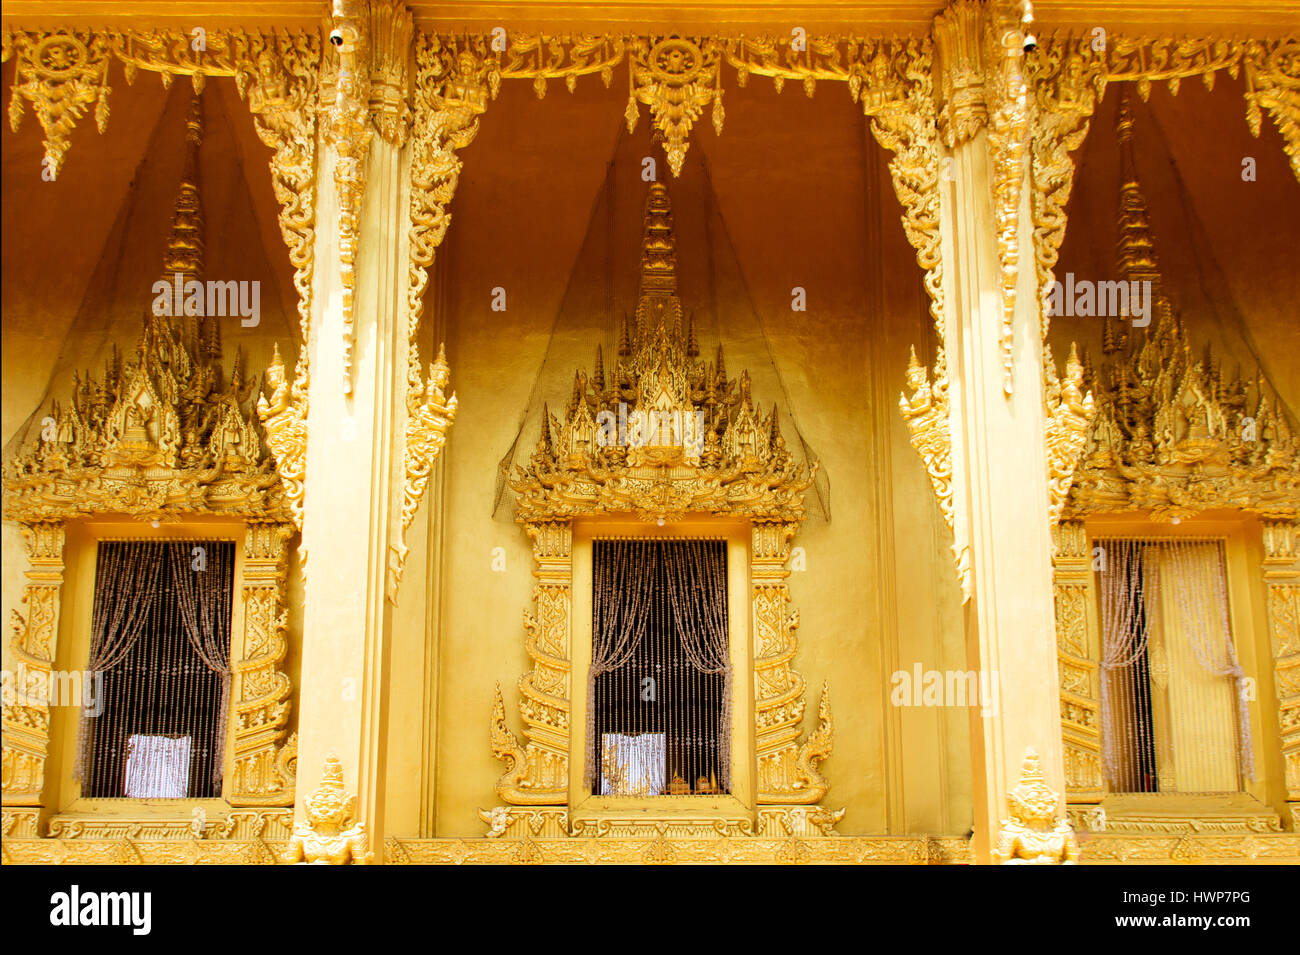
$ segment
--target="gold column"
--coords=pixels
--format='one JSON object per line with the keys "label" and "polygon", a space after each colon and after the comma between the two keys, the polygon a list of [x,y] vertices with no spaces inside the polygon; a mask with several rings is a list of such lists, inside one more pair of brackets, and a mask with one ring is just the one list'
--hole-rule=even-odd
{"label": "gold column", "polygon": [[1271,642],[1274,661],[1274,683],[1277,696],[1285,790],[1293,831],[1300,831],[1300,523],[1280,521],[1265,523],[1263,575],[1267,591]]}
{"label": "gold column", "polygon": [[[57,647],[60,604],[63,586],[65,529],[62,523],[36,523],[21,525],[30,567],[26,571],[27,582],[21,601],[26,611],[13,613],[11,649],[15,679],[11,688],[14,699],[5,698],[3,709],[2,797],[4,806],[42,807],[46,759],[49,753],[50,697]],[[16,824],[35,827],[35,813],[5,813],[5,836],[19,835],[10,828],[11,817],[20,816]]]}
{"label": "gold column", "polygon": [[[381,850],[384,836],[384,793],[392,616],[388,585],[389,556],[401,528],[408,347],[405,284],[408,251],[403,230],[393,226],[406,218],[410,188],[400,153],[409,131],[407,64],[412,44],[411,15],[400,5],[378,0],[371,3],[336,2],[322,84],[324,143],[317,172],[315,284],[309,351],[311,363],[303,530],[306,581],[299,752],[305,772],[297,774],[295,807],[299,833],[316,825],[308,810],[318,785],[317,767],[327,766],[335,787],[355,795],[355,826]],[[371,71],[397,70],[397,75],[375,83]]]}
{"label": "gold column", "polygon": [[[1023,189],[1028,141],[1028,108],[1021,70],[1023,43],[1016,4],[957,2],[935,21],[941,133],[948,152],[940,206],[944,269],[945,333],[949,359],[954,499],[968,521],[972,597],[966,608],[968,664],[998,682],[1000,706],[989,717],[971,709],[975,859],[983,864],[1011,858],[997,850],[1001,835],[1021,825],[1042,825],[1050,832],[1062,825],[1064,780],[1054,619],[1041,339],[1031,262],[1019,267],[1017,248],[1031,246],[1028,190]],[[1035,798],[1023,806],[1013,796],[1023,771],[1033,777]],[[1026,822],[1027,804],[1038,813],[1044,793],[1057,795],[1046,803],[1046,818]]]}

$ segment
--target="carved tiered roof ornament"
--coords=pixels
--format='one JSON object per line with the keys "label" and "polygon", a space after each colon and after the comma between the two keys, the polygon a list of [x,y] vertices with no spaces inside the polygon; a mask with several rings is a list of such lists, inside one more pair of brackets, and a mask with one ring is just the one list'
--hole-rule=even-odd
{"label": "carved tiered roof ornament", "polygon": [[1118,123],[1122,177],[1118,226],[1117,271],[1124,281],[1149,282],[1156,319],[1140,335],[1129,330],[1126,318],[1106,321],[1102,360],[1091,375],[1097,408],[1081,463],[1076,471],[1067,510],[1073,514],[1147,509],[1155,520],[1178,520],[1208,509],[1232,508],[1250,511],[1272,520],[1296,520],[1300,515],[1300,441],[1295,426],[1261,372],[1252,380],[1226,375],[1208,345],[1202,356],[1194,355],[1180,317],[1164,293],[1154,237],[1133,160],[1131,114],[1123,100]]}
{"label": "carved tiered roof ornament", "polygon": [[[186,309],[162,309],[164,315],[145,314],[134,355],[124,361],[114,347],[100,377],[75,375],[72,393],[64,402],[55,401],[34,442],[20,448],[5,469],[4,517],[26,523],[62,520],[99,513],[125,513],[144,519],[198,512],[280,520],[288,517],[281,485],[255,425],[251,404],[255,384],[245,380],[241,356],[237,354],[228,380],[223,372],[218,318],[178,314]],[[203,219],[197,176],[197,159],[203,131],[200,99],[196,96],[187,118],[187,156],[163,261],[165,285],[201,279],[204,264]]]}
{"label": "carved tiered roof ornament", "polygon": [[674,520],[689,512],[744,516],[761,520],[800,521],[804,513],[803,495],[812,482],[812,474],[795,460],[783,439],[776,407],[766,414],[754,406],[748,373],[729,379],[720,345],[713,363],[701,359],[693,321],[685,318],[676,287],[673,221],[667,188],[652,183],[645,207],[640,290],[634,321],[625,323],[613,372],[607,376],[599,347],[592,374],[579,371],[563,419],[544,409],[540,439],[527,467],[520,467],[510,484],[517,494],[519,522],[537,522],[616,512],[632,512],[642,519]]}

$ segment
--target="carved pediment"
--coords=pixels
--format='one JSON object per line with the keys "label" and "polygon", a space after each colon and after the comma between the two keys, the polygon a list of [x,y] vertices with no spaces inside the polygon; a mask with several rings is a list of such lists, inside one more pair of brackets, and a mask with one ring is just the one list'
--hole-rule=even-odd
{"label": "carved pediment", "polygon": [[[4,517],[26,523],[63,520],[99,514],[124,514],[149,519],[195,513],[227,515],[281,521],[289,514],[282,487],[255,423],[253,384],[245,381],[241,356],[237,354],[227,382],[220,357],[220,337],[216,318],[145,314],[134,354],[125,363],[114,346],[101,376],[75,375],[71,395],[56,401],[35,429],[35,439],[22,446],[5,466]],[[202,216],[197,179],[197,153],[203,133],[197,97],[187,119],[187,161],[174,211],[163,264],[166,284],[200,278],[203,266]]]}
{"label": "carved pediment", "polygon": [[744,516],[765,520],[799,521],[804,516],[803,494],[812,484],[812,474],[795,460],[785,443],[776,407],[765,413],[754,405],[748,372],[729,379],[720,345],[712,362],[701,359],[693,320],[685,318],[676,289],[676,258],[671,209],[667,188],[653,183],[645,206],[640,292],[634,320],[625,324],[612,374],[606,375],[603,353],[598,347],[592,373],[578,372],[563,418],[544,408],[541,435],[527,467],[518,467],[510,485],[516,493],[520,522],[560,520],[600,513],[632,513],[643,519],[673,519],[692,512]]}
{"label": "carved pediment", "polygon": [[1155,318],[1145,328],[1129,330],[1127,319],[1106,321],[1102,360],[1092,371],[1092,390],[1097,399],[1096,411],[1070,495],[1068,511],[1075,515],[1109,511],[1148,510],[1156,520],[1176,520],[1208,509],[1231,508],[1254,512],[1269,520],[1294,520],[1300,517],[1300,436],[1262,371],[1252,379],[1226,374],[1208,345],[1200,356],[1194,354],[1181,319],[1165,295],[1145,203],[1132,159],[1131,116],[1122,102],[1118,129],[1124,175],[1120,193],[1118,271],[1127,282],[1149,282]]}

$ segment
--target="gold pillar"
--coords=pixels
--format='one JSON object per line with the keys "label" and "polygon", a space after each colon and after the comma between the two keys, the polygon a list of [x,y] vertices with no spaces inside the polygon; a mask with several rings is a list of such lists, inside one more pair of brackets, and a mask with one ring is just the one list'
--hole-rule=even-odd
{"label": "gold pillar", "polygon": [[982,863],[998,861],[996,850],[1005,823],[1019,824],[1014,806],[1009,820],[1007,800],[1032,757],[1036,792],[1056,792],[1055,821],[1062,819],[1064,781],[1053,602],[1049,492],[1042,379],[1043,351],[1030,261],[1018,268],[1016,248],[1031,246],[1028,190],[1023,189],[1028,135],[1026,105],[1019,71],[1022,52],[1016,23],[1000,5],[957,2],[935,21],[935,40],[940,53],[935,88],[943,91],[939,124],[949,156],[940,189],[944,270],[945,329],[949,364],[955,509],[966,516],[969,537],[972,598],[966,608],[968,664],[998,681],[1000,706],[991,716],[971,708],[975,859]]}
{"label": "gold pillar", "polygon": [[[408,250],[402,228],[410,196],[400,151],[407,134],[405,65],[411,49],[411,15],[397,4],[336,2],[331,41],[335,52],[324,66],[324,147],[317,173],[316,262],[311,358],[303,531],[306,580],[299,753],[306,772],[297,775],[295,801],[299,831],[314,825],[307,808],[319,784],[318,766],[341,767],[343,790],[355,794],[355,821],[377,849],[382,850],[388,701],[387,694],[392,617],[388,585],[390,553],[399,536],[403,495],[408,335],[405,283]],[[391,83],[403,92],[375,107],[370,68],[399,62],[401,75]]]}

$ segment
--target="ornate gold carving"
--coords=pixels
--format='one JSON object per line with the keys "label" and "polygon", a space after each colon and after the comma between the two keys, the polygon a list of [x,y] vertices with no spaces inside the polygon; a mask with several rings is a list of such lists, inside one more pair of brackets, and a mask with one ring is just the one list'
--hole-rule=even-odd
{"label": "ornate gold carving", "polygon": [[642,246],[642,279],[634,327],[624,330],[614,374],[606,381],[600,349],[593,376],[579,371],[563,421],[543,409],[542,434],[528,466],[519,468],[510,485],[518,495],[517,520],[533,523],[606,513],[632,512],[642,519],[672,520],[690,512],[745,516],[762,520],[800,521],[804,513],[803,494],[813,481],[785,446],[776,409],[765,415],[754,407],[748,374],[728,380],[720,348],[714,363],[701,361],[693,327],[686,324],[676,286],[671,209],[666,188],[657,182],[650,187]]}
{"label": "ornate gold carving", "polygon": [[221,365],[202,356],[192,334],[183,334],[171,321],[146,315],[134,358],[123,365],[114,349],[102,378],[77,378],[67,406],[55,403],[34,444],[20,450],[9,464],[5,490],[5,517],[25,523],[60,521],[96,514],[123,513],[142,519],[171,518],[194,512],[255,518],[289,517],[279,482],[251,419],[250,391],[237,356],[227,385]]}
{"label": "ornate gold carving", "polygon": [[444,43],[437,37],[421,33],[417,41],[414,128],[412,140],[407,350],[407,423],[405,435],[403,504],[400,531],[390,554],[389,597],[394,600],[408,551],[404,539],[427,485],[433,463],[442,447],[455,412],[456,398],[445,399],[448,370],[442,350],[430,369],[427,379],[422,375],[417,341],[429,268],[450,223],[449,205],[457,185],[462,164],[456,152],[471,143],[478,130],[478,119],[500,83],[499,74],[491,71],[481,55]]}
{"label": "ornate gold carving", "polygon": [[1092,560],[1083,523],[1076,521],[1065,521],[1053,527],[1054,608],[1060,676],[1061,727],[1067,801],[1071,804],[1096,803],[1104,797],[1104,787],[1101,769],[1101,754],[1098,667],[1090,651],[1089,624],[1089,582],[1092,576]]}
{"label": "ornate gold carving", "polygon": [[862,44],[862,66],[850,78],[850,91],[855,101],[860,103],[877,143],[892,154],[888,166],[896,195],[904,209],[902,221],[906,237],[917,251],[917,262],[924,271],[924,284],[930,299],[930,310],[940,342],[945,341],[944,307],[940,242],[939,183],[940,151],[933,94],[932,55],[928,41],[902,40]]}
{"label": "ornate gold carving", "polygon": [[620,37],[590,35],[564,36],[546,36],[517,32],[512,34],[505,62],[497,58],[494,73],[496,83],[501,78],[527,78],[533,80],[533,88],[539,100],[545,97],[548,79],[562,79],[572,94],[579,76],[598,72],[606,88],[611,85],[614,67],[623,61],[626,42]]}
{"label": "ornate gold carving", "polygon": [[[528,741],[523,746],[506,725],[504,701],[497,695],[490,729],[493,755],[509,764],[496,789],[509,805],[557,805],[567,802],[570,698],[571,520],[579,516],[630,512],[645,520],[700,512],[745,516],[753,520],[752,576],[758,803],[811,804],[823,798],[828,786],[817,766],[832,750],[830,696],[824,689],[817,728],[800,744],[804,681],[789,665],[795,652],[798,617],[786,612],[789,546],[803,513],[803,494],[812,481],[785,447],[775,409],[766,417],[754,411],[747,374],[729,381],[720,350],[715,363],[701,362],[693,327],[684,326],[676,284],[671,212],[666,188],[654,183],[647,201],[642,248],[641,291],[634,328],[624,328],[615,375],[607,382],[600,352],[591,378],[579,371],[564,421],[544,412],[542,436],[528,468],[520,468],[511,483],[518,496],[518,519],[525,524],[534,544],[537,615],[525,614],[526,648],[534,667],[520,682],[520,708]],[[506,816],[483,817],[499,833]]]}
{"label": "ornate gold carving", "polygon": [[720,66],[722,58],[716,43],[701,44],[691,39],[673,36],[661,38],[636,38],[628,42],[629,68],[629,98],[625,114],[629,134],[634,131],[639,117],[638,101],[649,107],[652,122],[662,141],[673,175],[679,176],[687,149],[690,131],[707,106],[712,105],[712,120],[716,133],[720,136],[725,118]]}
{"label": "ornate gold carving", "polygon": [[1193,359],[1184,329],[1163,289],[1154,240],[1132,158],[1131,116],[1122,101],[1118,123],[1122,170],[1117,267],[1123,281],[1150,283],[1152,307],[1158,316],[1139,338],[1122,324],[1106,320],[1102,362],[1094,374],[1093,393],[1099,396],[1083,464],[1077,471],[1067,510],[1074,515],[1106,511],[1149,510],[1155,520],[1181,519],[1210,508],[1237,508],[1278,520],[1295,520],[1300,514],[1300,436],[1261,375],[1254,383],[1225,376],[1208,348],[1202,361]]}
{"label": "ornate gold carving", "polygon": [[14,697],[3,704],[3,749],[0,755],[0,789],[4,805],[40,805],[44,782],[45,764],[49,750],[49,704],[48,693],[57,646],[58,622],[64,568],[63,553],[65,530],[61,522],[23,524],[22,528],[28,559],[27,580],[21,600],[27,614],[13,611],[11,649],[15,668],[25,679],[15,680]]}
{"label": "ornate gold carving", "polygon": [[1258,138],[1261,128],[1261,109],[1268,110],[1281,134],[1293,173],[1300,181],[1300,40],[1293,36],[1275,41],[1247,41],[1243,55],[1246,83],[1247,119],[1252,135]]}
{"label": "ornate gold carving", "polygon": [[235,76],[240,96],[247,99],[260,140],[274,150],[270,163],[273,190],[280,205],[279,226],[288,248],[298,299],[300,334],[296,372],[291,386],[277,348],[266,377],[272,396],[258,398],[258,414],[265,427],[294,525],[302,531],[312,310],[312,280],[314,269],[316,126],[315,104],[320,57],[319,38],[310,35],[276,35],[272,37],[252,36],[238,58]]}
{"label": "ornate gold carving", "polygon": [[1046,784],[1037,753],[1032,747],[1026,750],[1020,782],[1007,795],[1009,818],[1003,821],[997,845],[993,853],[994,861],[1001,864],[1078,864],[1079,851],[1074,834],[1067,819],[1057,815],[1058,794]]}
{"label": "ornate gold carving", "polygon": [[1278,701],[1278,711],[1284,769],[1284,783],[1289,801],[1300,801],[1300,522],[1265,522],[1263,574],[1268,594],[1268,610],[1274,669],[1274,685]]}
{"label": "ornate gold carving", "polygon": [[823,685],[818,724],[802,746],[799,741],[804,708],[805,680],[790,666],[797,649],[798,614],[786,612],[791,599],[787,584],[790,543],[797,528],[793,524],[756,523],[752,534],[751,573],[756,738],[755,747],[758,770],[758,804],[809,804],[821,802],[829,786],[815,764],[831,753],[833,730],[828,689]]}
{"label": "ornate gold carving", "polygon": [[932,387],[927,372],[917,364],[913,348],[907,376],[912,397],[900,396],[900,408],[910,429],[912,442],[923,460],[943,516],[954,536],[952,551],[964,602],[971,594],[969,545],[957,515],[952,489],[951,405],[948,399],[945,348],[946,337],[940,232],[939,147],[938,123],[933,95],[932,54],[929,42],[910,40],[863,44],[860,86],[850,81],[850,91],[862,106],[876,141],[892,154],[888,164],[896,194],[904,209],[903,227],[924,272],[924,285],[930,300],[930,311],[939,341]]}
{"label": "ornate gold carving", "polygon": [[259,395],[256,406],[257,413],[265,429],[266,442],[274,456],[276,469],[283,489],[289,515],[296,528],[301,531],[303,522],[306,446],[308,437],[307,418],[307,362],[305,350],[298,366],[298,376],[291,386],[277,345],[274,345],[272,361],[264,374],[271,395]]}
{"label": "ornate gold carving", "polygon": [[132,85],[141,69],[158,73],[163,86],[169,90],[176,75],[189,75],[195,93],[202,93],[208,76],[234,76],[238,67],[238,59],[248,38],[241,32],[205,31],[201,49],[197,49],[192,35],[177,31],[128,29],[107,35],[114,54],[122,62],[127,83]]}
{"label": "ornate gold carving", "polygon": [[62,840],[129,840],[133,841],[264,840],[282,843],[290,838],[293,828],[293,812],[289,809],[234,809],[206,815],[193,814],[176,820],[155,817],[102,819],[69,814],[56,816],[49,821],[48,838]]}
{"label": "ornate gold carving", "polygon": [[955,521],[950,424],[951,411],[945,355],[942,349],[938,351],[933,386],[927,370],[919,364],[912,348],[907,373],[907,383],[912,395],[900,394],[899,403],[900,411],[909,429],[911,442],[924,464],[945,522],[954,534],[952,552],[964,602],[970,599],[972,588],[969,544],[958,537]]}
{"label": "ornate gold carving", "polygon": [[1028,68],[1036,109],[1031,134],[1031,202],[1041,333],[1045,342],[1050,320],[1048,297],[1054,282],[1053,272],[1065,233],[1067,204],[1073,187],[1074,165],[1070,153],[1078,148],[1087,136],[1090,118],[1105,89],[1106,73],[1103,58],[1094,54],[1090,41],[1074,38],[1055,38],[1040,45]]}
{"label": "ornate gold carving", "polygon": [[295,529],[288,523],[253,523],[247,527],[244,545],[243,584],[244,631],[242,657],[235,664],[232,691],[235,720],[233,731],[233,774],[225,788],[225,797],[233,805],[293,805],[295,776],[280,757],[293,745],[286,741],[290,704],[291,679],[279,668],[287,653],[287,544]]}
{"label": "ornate gold carving", "polygon": [[989,111],[988,140],[992,177],[993,207],[997,230],[1000,293],[1002,310],[999,344],[1003,366],[1003,391],[1007,396],[1013,393],[1014,345],[1014,323],[1019,264],[1019,236],[1021,196],[1030,136],[1030,104],[1024,70],[1024,35],[1021,28],[1032,21],[1025,0],[994,0],[989,9],[989,28],[986,34],[987,60],[990,66],[988,88]]}
{"label": "ornate gold carving", "polygon": [[101,134],[106,130],[109,117],[107,74],[110,58],[109,40],[103,34],[67,31],[50,33],[15,32],[7,46],[5,59],[16,53],[17,61],[9,108],[10,128],[17,133],[24,114],[24,100],[30,103],[45,136],[44,163],[50,178],[57,178],[64,164],[72,129],[93,104],[97,128]]}
{"label": "ornate gold carving", "polygon": [[990,53],[1000,60],[1001,52],[988,46],[982,31],[982,4],[977,0],[955,0],[935,17],[932,30],[940,83],[936,98],[938,106],[937,117],[940,132],[946,145],[951,148],[971,139],[987,121],[985,56]]}
{"label": "ornate gold carving", "polygon": [[492,755],[508,763],[508,770],[497,783],[498,796],[511,805],[555,805],[567,802],[570,737],[570,626],[572,583],[571,526],[563,522],[525,525],[532,540],[538,585],[534,590],[537,614],[524,613],[525,648],[532,662],[532,670],[520,679],[520,713],[525,725],[526,746],[521,746],[506,726],[503,700],[498,689],[491,728]]}
{"label": "ornate gold carving", "polygon": [[290,864],[366,865],[373,861],[365,825],[354,820],[356,795],[345,795],[342,765],[337,756],[330,754],[324,762],[321,785],[305,800],[305,821],[296,827],[282,860]]}
{"label": "ornate gold carving", "polygon": [[1078,357],[1077,347],[1072,344],[1064,380],[1058,379],[1049,347],[1044,343],[1045,439],[1047,456],[1049,495],[1049,519],[1052,527],[1058,523],[1067,500],[1077,465],[1088,440],[1088,429],[1094,413],[1094,403],[1091,393],[1083,394],[1084,368]]}
{"label": "ornate gold carving", "polygon": [[405,473],[400,533],[393,547],[390,568],[388,596],[394,602],[408,550],[405,544],[405,533],[413,521],[436,459],[444,446],[457,409],[457,400],[454,394],[448,397],[445,392],[449,382],[449,372],[444,349],[440,347],[436,360],[431,364],[422,394],[415,391],[405,434]]}
{"label": "ornate gold carving", "polygon": [[321,84],[324,118],[324,142],[335,150],[333,177],[336,193],[339,260],[342,297],[344,346],[343,394],[352,394],[352,356],[355,343],[354,299],[355,293],[355,267],[360,238],[360,221],[366,176],[366,162],[373,130],[369,114],[370,73],[369,68],[369,31],[362,22],[367,6],[366,0],[333,0],[332,40],[338,60],[330,59],[332,81]]}

